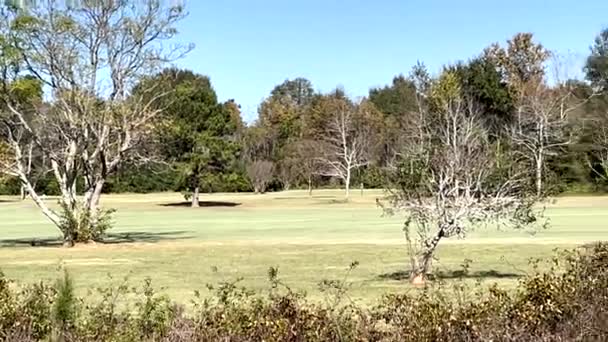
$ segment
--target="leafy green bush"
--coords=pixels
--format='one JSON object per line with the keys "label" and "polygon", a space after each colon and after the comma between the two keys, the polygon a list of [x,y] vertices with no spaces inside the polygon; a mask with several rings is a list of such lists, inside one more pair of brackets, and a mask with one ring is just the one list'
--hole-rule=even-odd
{"label": "leafy green bush", "polygon": [[64,202],[59,202],[62,207],[61,216],[60,228],[64,235],[69,238],[68,242],[74,243],[81,242],[99,241],[104,235],[113,225],[113,214],[117,211],[114,209],[103,209],[97,208],[96,217],[93,217],[90,211],[81,207],[76,210],[70,210]]}
{"label": "leafy green bush", "polygon": [[126,281],[116,287],[100,288],[86,301],[74,298],[70,277],[66,274],[53,288],[41,283],[20,288],[11,286],[4,276],[0,274],[0,339],[10,341],[56,340],[69,341],[506,341],[606,341],[608,337],[608,245],[598,244],[581,250],[561,253],[555,257],[548,271],[536,271],[522,278],[514,291],[505,291],[494,285],[486,289],[477,286],[472,288],[459,284],[449,287],[439,283],[412,294],[388,294],[374,307],[360,307],[348,300],[348,285],[346,281],[326,281],[319,285],[328,298],[324,304],[311,300],[303,293],[293,291],[278,278],[278,270],[271,268],[269,272],[270,286],[266,293],[255,292],[239,284],[240,279],[208,287],[212,295],[204,297],[197,294],[190,315],[154,290],[149,279],[140,290],[127,288]]}

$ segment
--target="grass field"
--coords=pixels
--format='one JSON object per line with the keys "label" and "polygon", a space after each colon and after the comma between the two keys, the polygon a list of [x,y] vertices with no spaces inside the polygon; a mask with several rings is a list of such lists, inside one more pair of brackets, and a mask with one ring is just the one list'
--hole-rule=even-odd
{"label": "grass field", "polygon": [[[187,302],[195,290],[205,291],[205,284],[243,277],[243,284],[256,288],[267,287],[267,267],[278,266],[281,278],[294,288],[305,290],[313,296],[322,298],[316,286],[322,279],[342,279],[350,262],[357,261],[361,264],[347,277],[352,284],[351,296],[358,300],[371,302],[383,292],[412,290],[400,273],[408,267],[399,218],[384,218],[373,202],[382,192],[368,190],[361,196],[358,192],[348,204],[341,203],[342,193],[328,190],[316,192],[310,199],[305,192],[295,191],[262,195],[242,194],[215,194],[202,197],[205,207],[195,209],[167,205],[183,201],[179,194],[130,195],[104,196],[104,206],[118,209],[115,227],[111,232],[109,243],[65,249],[54,244],[57,233],[30,201],[16,202],[6,197],[0,204],[0,268],[9,278],[29,282],[57,278],[59,264],[71,270],[80,292],[88,288],[120,283],[126,275],[132,285],[140,282],[149,276],[155,285],[178,301]],[[528,258],[550,256],[554,248],[566,248],[588,242],[608,239],[608,197],[568,197],[560,199],[545,211],[551,220],[551,227],[532,236],[523,232],[486,229],[474,232],[465,240],[444,241],[440,246],[435,270],[447,272],[459,270],[464,259],[472,259],[469,281],[496,282],[508,287],[516,283],[518,276],[529,270]],[[34,238],[40,238],[43,247],[30,246]]]}

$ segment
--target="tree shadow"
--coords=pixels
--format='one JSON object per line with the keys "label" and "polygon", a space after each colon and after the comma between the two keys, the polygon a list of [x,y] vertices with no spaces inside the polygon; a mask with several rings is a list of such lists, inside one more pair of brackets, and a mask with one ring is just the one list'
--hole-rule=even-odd
{"label": "tree shadow", "polygon": [[156,232],[154,233],[137,231],[139,232],[110,233],[106,234],[106,235],[101,243],[104,244],[137,243],[139,242],[146,243],[155,243],[163,241],[171,241],[189,239],[194,237],[191,235],[186,235],[190,231],[176,231]]}
{"label": "tree shadow", "polygon": [[[147,232],[138,232],[109,233],[100,241],[95,244],[110,245],[128,243],[155,243],[163,241],[173,241],[193,238],[191,235],[185,235],[189,232],[187,231]],[[63,247],[63,240],[59,237],[48,237],[46,238],[30,238],[8,239],[0,239],[0,248],[19,247]]]}
{"label": "tree shadow", "polygon": [[[519,278],[524,275],[510,272],[501,272],[496,270],[492,270],[471,272],[466,272],[463,270],[455,270],[453,271],[440,271],[432,273],[428,275],[428,280],[442,280],[465,279],[508,279]],[[378,278],[384,280],[397,280],[401,281],[410,279],[410,271],[396,271],[398,272],[387,273],[379,275]]]}
{"label": "tree shadow", "polygon": [[[198,205],[202,208],[207,207],[235,207],[240,205],[242,204],[237,202],[221,201],[200,201]],[[166,203],[160,204],[160,205],[164,207],[187,207],[191,208],[191,202],[189,201],[185,201],[183,202]]]}
{"label": "tree shadow", "polygon": [[336,197],[337,196],[329,195],[314,195],[310,196],[280,196],[273,198],[276,200],[307,200],[314,199],[335,199]]}

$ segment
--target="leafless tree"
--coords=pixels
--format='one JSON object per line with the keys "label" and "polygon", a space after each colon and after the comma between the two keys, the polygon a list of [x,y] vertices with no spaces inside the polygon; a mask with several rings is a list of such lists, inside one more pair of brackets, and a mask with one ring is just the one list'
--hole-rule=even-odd
{"label": "leafless tree", "polygon": [[317,170],[317,174],[324,176],[337,177],[343,181],[345,188],[345,199],[349,198],[352,171],[369,164],[370,160],[369,152],[371,143],[370,128],[363,119],[365,107],[360,104],[352,105],[345,99],[335,99],[334,112],[331,113],[332,117],[320,141],[320,146],[319,155],[316,160],[318,166]]}
{"label": "leafless tree", "polygon": [[521,158],[511,155],[500,155],[494,147],[489,134],[485,128],[475,104],[463,99],[456,84],[450,77],[455,77],[449,74],[438,82],[432,109],[411,118],[412,132],[417,131],[419,135],[413,134],[408,143],[408,148],[403,151],[401,165],[394,170],[392,183],[388,190],[392,192],[390,205],[378,202],[389,213],[405,212],[406,218],[404,229],[411,266],[411,281],[423,283],[430,269],[434,254],[441,240],[454,237],[464,238],[469,231],[481,225],[493,224],[520,227],[536,221],[532,207],[534,201],[526,195],[527,173],[521,170]]}
{"label": "leafless tree", "polygon": [[567,75],[567,69],[566,60],[560,56],[554,55],[552,62],[553,85],[548,85],[549,81],[544,77],[534,82],[530,81],[521,92],[517,107],[518,114],[510,133],[512,141],[524,157],[528,159],[534,170],[534,179],[537,196],[541,196],[544,190],[543,181],[545,177],[545,166],[548,157],[557,155],[573,142],[573,133],[570,116],[573,111],[581,107],[588,99],[577,98],[574,94],[574,86],[569,83],[570,79]]}
{"label": "leafless tree", "polygon": [[300,168],[300,172],[302,177],[306,180],[308,187],[308,192],[309,196],[313,196],[312,195],[316,173],[316,161],[318,149],[318,145],[317,141],[304,139],[306,140],[301,140],[295,143],[295,149],[298,160],[298,164]]}
{"label": "leafless tree", "polygon": [[608,180],[608,118],[607,113],[596,113],[596,117],[584,122],[583,123],[589,131],[590,140],[590,149],[589,154],[586,159],[587,164],[590,170],[604,181]]}
{"label": "leafless tree", "polygon": [[283,190],[288,191],[293,184],[299,177],[301,173],[301,167],[298,162],[298,159],[293,157],[286,157],[281,160],[278,167],[277,177],[283,186]]}
{"label": "leafless tree", "polygon": [[264,193],[269,183],[272,181],[275,167],[273,162],[266,160],[256,160],[251,162],[247,165],[246,170],[248,176],[254,189],[254,193]]}
{"label": "leafless tree", "polygon": [[[6,107],[2,121],[6,146],[12,159],[12,163],[5,163],[2,171],[17,176],[46,217],[62,230],[66,244],[71,245],[77,240],[89,239],[96,228],[101,212],[99,205],[101,193],[108,176],[114,172],[123,161],[136,158],[159,110],[152,105],[167,93],[154,92],[154,85],[144,89],[135,87],[142,78],[159,70],[165,63],[180,57],[188,48],[161,44],[175,36],[174,24],[185,16],[182,6],[166,6],[163,1],[81,1],[78,6],[70,7],[57,0],[47,0],[27,9],[14,11],[3,19],[11,25],[11,29],[4,32],[13,50],[18,52],[19,64],[24,72],[37,78],[45,84],[47,105],[38,107],[29,115],[8,98],[4,102]],[[63,214],[51,209],[39,197],[27,172],[27,157],[29,144],[46,158],[59,185]],[[84,179],[83,198],[78,198],[76,185],[79,178]]]}

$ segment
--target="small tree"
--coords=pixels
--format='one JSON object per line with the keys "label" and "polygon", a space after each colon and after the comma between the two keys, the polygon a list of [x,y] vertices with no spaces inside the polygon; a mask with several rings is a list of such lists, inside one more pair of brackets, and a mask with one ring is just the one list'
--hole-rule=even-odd
{"label": "small tree", "polygon": [[534,200],[528,196],[527,173],[522,171],[521,158],[507,152],[497,152],[475,104],[464,99],[455,73],[445,72],[433,85],[428,103],[419,107],[425,112],[412,116],[409,122],[412,134],[407,148],[401,155],[400,165],[391,171],[392,181],[387,188],[392,194],[390,207],[378,202],[389,212],[404,211],[407,217],[404,226],[404,231],[410,258],[412,282],[423,282],[430,270],[435,252],[442,238],[465,237],[468,232],[480,225],[491,223],[516,227],[521,227],[536,221],[532,207]]}
{"label": "small tree", "polygon": [[296,152],[297,157],[297,161],[301,176],[303,177],[307,184],[309,196],[312,196],[312,192],[313,190],[316,173],[316,160],[318,145],[316,141],[310,140],[301,140],[296,142],[294,148]]}
{"label": "small tree", "polygon": [[294,157],[285,157],[281,159],[278,167],[277,178],[281,183],[285,191],[289,190],[291,187],[297,180],[301,173],[301,166],[298,162],[298,159]]}
{"label": "small tree", "polygon": [[332,116],[324,133],[321,138],[319,149],[319,155],[316,159],[318,166],[317,174],[324,176],[337,177],[343,181],[345,189],[345,198],[348,199],[350,192],[350,185],[353,171],[370,163],[370,158],[369,153],[370,149],[371,137],[370,127],[366,123],[364,113],[365,108],[363,104],[352,105],[345,98],[335,98],[332,108]]}
{"label": "small tree", "polygon": [[269,183],[272,181],[275,169],[274,165],[271,161],[265,160],[255,160],[247,165],[246,169],[248,177],[249,178],[254,189],[254,193],[264,193]]}
{"label": "small tree", "polygon": [[210,181],[212,172],[216,174],[225,172],[234,164],[239,152],[239,147],[236,140],[241,123],[237,105],[233,102],[218,103],[216,94],[208,77],[185,70],[169,68],[142,83],[142,85],[153,83],[157,84],[158,91],[172,91],[172,96],[164,98],[156,103],[156,107],[163,110],[161,124],[156,125],[160,142],[160,150],[165,160],[172,162],[181,170],[182,177],[179,187],[190,190],[191,207],[199,207],[199,193],[207,184],[207,190],[213,186]]}

